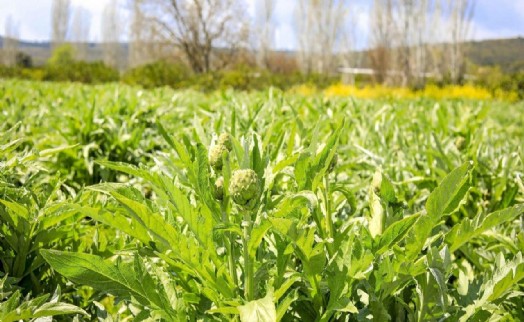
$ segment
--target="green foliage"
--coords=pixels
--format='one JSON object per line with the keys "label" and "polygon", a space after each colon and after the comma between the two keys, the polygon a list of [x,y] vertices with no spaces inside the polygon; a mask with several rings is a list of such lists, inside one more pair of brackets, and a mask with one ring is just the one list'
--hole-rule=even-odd
{"label": "green foliage", "polygon": [[101,62],[95,62],[91,63],[78,61],[74,61],[66,64],[61,63],[57,64],[52,63],[46,66],[44,73],[43,80],[54,81],[66,81],[86,83],[104,83],[118,81],[119,79],[119,74],[117,70],[107,66]]}
{"label": "green foliage", "polygon": [[117,81],[119,80],[119,71],[105,65],[101,62],[92,62],[76,61],[74,48],[69,43],[55,48],[44,69],[44,74],[43,79],[50,81],[67,81],[87,83],[103,83]]}
{"label": "green foliage", "polygon": [[[88,319],[79,314],[76,320],[245,321],[409,321],[523,319],[523,248],[524,186],[522,176],[522,104],[432,100],[428,99],[367,101],[286,94],[274,89],[263,92],[237,92],[230,90],[208,94],[167,89],[143,90],[119,85],[91,86],[11,81],[0,81],[0,125],[0,254],[2,275],[9,274],[15,300],[2,299],[11,308],[19,307],[29,292],[39,297],[61,287],[63,304],[53,309],[55,313],[90,314]],[[222,185],[220,198],[216,198],[216,181]],[[214,146],[225,147],[214,154]]]}
{"label": "green foliage", "polygon": [[208,91],[234,89],[237,90],[261,90],[270,86],[282,89],[288,89],[296,85],[307,83],[323,88],[340,81],[337,77],[331,77],[317,74],[307,75],[303,75],[299,73],[286,74],[276,73],[272,73],[266,70],[261,70],[245,65],[238,65],[233,68],[201,74],[192,74],[186,66],[180,63],[172,63],[165,61],[158,61],[153,63],[148,64],[134,68],[126,72],[122,77],[122,81],[128,84],[139,85],[145,88],[150,88],[166,86],[173,88],[193,88],[199,90]]}
{"label": "green foliage", "polygon": [[521,53],[524,51],[524,37],[519,37],[511,39],[497,39],[481,41],[474,41],[466,44],[465,49],[468,60],[479,66],[499,66],[506,73],[512,74],[513,73],[524,72],[524,60]]}
{"label": "green foliage", "polygon": [[82,284],[89,284],[95,288],[116,295],[121,295],[125,297],[132,296],[145,306],[152,307],[153,311],[162,311],[161,316],[167,319],[176,317],[175,307],[170,306],[174,304],[167,294],[162,288],[159,289],[140,258],[135,256],[134,261],[129,263],[123,262],[119,257],[115,264],[111,263],[107,263],[100,258],[96,256],[86,254],[55,251],[41,251],[44,257],[59,273],[64,275],[74,282]]}
{"label": "green foliage", "polygon": [[190,70],[184,65],[179,63],[177,64],[169,63],[165,61],[156,62],[137,67],[129,70],[122,76],[122,80],[124,83],[143,86],[145,88],[151,88],[165,86],[169,86],[173,88],[180,88],[188,85],[188,80],[190,76]]}
{"label": "green foliage", "polygon": [[52,54],[48,61],[48,65],[53,66],[67,66],[71,64],[75,61],[75,50],[73,46],[69,44],[63,44],[53,49]]}
{"label": "green foliage", "polygon": [[14,285],[14,281],[6,276],[3,276],[0,280],[0,320],[4,322],[14,322],[23,320],[30,321],[43,321],[45,318],[60,315],[66,315],[79,314],[88,315],[85,311],[73,305],[61,302],[61,293],[59,287],[50,300],[48,294],[39,296],[35,298],[31,298],[28,296],[23,297],[20,291]]}
{"label": "green foliage", "polygon": [[494,67],[478,67],[475,73],[475,83],[488,89],[497,97],[501,91],[508,93],[516,93],[518,100],[524,100],[524,69],[509,73],[503,73],[498,65]]}
{"label": "green foliage", "polygon": [[17,52],[16,57],[16,66],[18,67],[25,68],[29,68],[33,67],[32,57],[29,55],[23,52]]}

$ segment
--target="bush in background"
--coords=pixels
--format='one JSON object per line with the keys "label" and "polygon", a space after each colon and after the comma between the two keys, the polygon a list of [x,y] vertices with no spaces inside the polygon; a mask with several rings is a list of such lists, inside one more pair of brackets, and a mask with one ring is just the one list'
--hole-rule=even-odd
{"label": "bush in background", "polygon": [[54,81],[69,81],[93,84],[94,83],[102,83],[118,81],[119,79],[119,72],[101,62],[92,62],[74,61],[69,66],[57,65],[47,65],[44,70],[43,80]]}
{"label": "bush in background", "polygon": [[151,88],[165,86],[176,88],[187,86],[190,78],[190,71],[185,65],[178,63],[171,63],[164,61],[158,61],[131,69],[122,76],[122,82],[132,85],[139,85],[147,88]]}
{"label": "bush in background", "polygon": [[473,73],[474,79],[468,84],[461,86],[448,86],[450,81],[430,82],[423,88],[412,89],[406,88],[390,88],[382,86],[371,86],[368,79],[358,75],[355,79],[360,86],[340,85],[340,75],[310,74],[306,75],[299,72],[296,66],[286,69],[284,64],[290,62],[287,56],[282,55],[281,67],[272,70],[255,68],[248,63],[240,63],[230,68],[196,75],[182,62],[172,62],[164,60],[157,61],[128,70],[120,77],[119,72],[101,62],[76,61],[74,49],[71,45],[65,44],[54,49],[52,56],[44,67],[38,68],[32,67],[32,62],[29,56],[23,54],[17,55],[17,66],[13,67],[0,66],[0,77],[54,81],[70,81],[86,83],[106,83],[120,80],[127,84],[151,88],[166,86],[173,88],[190,88],[202,91],[209,91],[233,89],[238,90],[262,90],[271,86],[283,90],[289,90],[299,93],[309,93],[322,90],[331,95],[346,95],[362,97],[391,96],[409,97],[416,95],[435,97],[462,97],[484,99],[488,97],[509,101],[524,100],[524,72],[518,71],[511,74],[503,73],[499,67],[477,67]]}
{"label": "bush in background", "polygon": [[87,83],[101,83],[117,81],[119,80],[119,72],[101,62],[94,62],[76,61],[74,48],[70,44],[65,44],[54,49],[53,53],[45,67],[44,70],[43,80],[54,81],[69,81]]}

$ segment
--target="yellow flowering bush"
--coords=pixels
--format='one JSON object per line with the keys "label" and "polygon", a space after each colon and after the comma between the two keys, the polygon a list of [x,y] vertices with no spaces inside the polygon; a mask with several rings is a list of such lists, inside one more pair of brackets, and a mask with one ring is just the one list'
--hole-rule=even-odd
{"label": "yellow flowering bush", "polygon": [[[410,99],[418,97],[423,97],[435,99],[461,99],[484,100],[491,100],[493,99],[512,102],[518,99],[517,93],[504,91],[499,89],[493,94],[487,89],[469,84],[465,85],[451,85],[440,87],[433,85],[428,85],[422,90],[417,91],[404,87],[388,87],[381,85],[374,85],[361,87],[357,87],[353,85],[336,84],[326,88],[323,92],[325,96],[349,96],[362,99],[377,99],[382,98],[405,99]],[[295,88],[294,93],[305,95],[311,95],[317,92],[309,86],[302,85]]]}

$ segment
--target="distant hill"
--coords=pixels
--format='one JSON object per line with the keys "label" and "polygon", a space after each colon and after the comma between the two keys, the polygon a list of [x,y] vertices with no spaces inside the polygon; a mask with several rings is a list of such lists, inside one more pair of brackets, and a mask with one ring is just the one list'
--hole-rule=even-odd
{"label": "distant hill", "polygon": [[[39,66],[44,65],[46,61],[50,58],[52,50],[51,49],[51,43],[47,41],[43,42],[37,42],[25,41],[23,40],[19,42],[19,51],[23,52],[31,56],[33,61],[33,65]],[[89,61],[98,61],[103,60],[103,51],[102,44],[90,42],[91,43],[87,43],[86,49],[87,59]],[[120,49],[123,57],[127,57],[128,49],[128,43],[122,43]],[[119,61],[120,66],[118,67],[121,69],[125,69],[127,63],[127,59],[123,59]],[[3,44],[4,38],[0,35],[0,48],[3,48]],[[75,46],[74,42],[72,45]]]}
{"label": "distant hill", "polygon": [[[476,65],[481,66],[500,66],[504,72],[509,72],[524,71],[524,37],[517,38],[474,41],[466,42],[466,55],[469,60]],[[29,54],[33,59],[34,65],[43,65],[51,55],[51,46],[50,42],[41,42],[21,41],[19,44],[19,50]],[[87,43],[87,53],[88,61],[95,61],[103,59],[103,51],[101,43]],[[121,47],[121,52],[123,57],[127,57],[128,51],[128,44],[122,42]],[[122,59],[120,68],[125,70],[127,59]],[[359,59],[365,66],[367,60],[364,56]],[[0,47],[3,47],[3,37],[0,35]],[[358,54],[365,56],[365,51]]]}
{"label": "distant hill", "polygon": [[470,61],[479,66],[500,66],[503,71],[508,72],[524,71],[524,37],[517,37],[519,38],[506,39],[486,40],[480,41],[468,42],[466,46],[466,53]]}

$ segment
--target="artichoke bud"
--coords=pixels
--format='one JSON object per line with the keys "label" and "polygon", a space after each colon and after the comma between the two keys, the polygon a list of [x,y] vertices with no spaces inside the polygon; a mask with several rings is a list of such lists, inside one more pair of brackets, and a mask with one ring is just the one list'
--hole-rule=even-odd
{"label": "artichoke bud", "polygon": [[224,181],[223,177],[219,177],[215,182],[213,188],[213,195],[215,199],[219,200],[223,200],[224,194]]}
{"label": "artichoke bud", "polygon": [[256,202],[259,196],[260,192],[260,183],[257,174],[253,170],[249,169],[243,169],[239,170],[235,170],[232,174],[229,188],[229,192],[234,202],[238,204],[247,208],[252,208]]}
{"label": "artichoke bud", "polygon": [[466,139],[462,136],[458,136],[455,140],[454,144],[459,151],[463,150],[466,146]]}
{"label": "artichoke bud", "polygon": [[223,164],[222,154],[229,152],[225,146],[221,145],[215,145],[211,150],[209,154],[209,164],[217,171],[218,171],[222,170]]}
{"label": "artichoke bud", "polygon": [[229,151],[231,151],[233,147],[233,144],[231,135],[228,133],[223,133],[218,137],[218,141],[217,145],[219,145],[223,146]]}
{"label": "artichoke bud", "polygon": [[230,152],[232,149],[232,138],[230,134],[226,133],[222,133],[219,137],[215,146],[212,147],[209,154],[209,164],[217,171],[222,170],[223,164],[222,155],[226,152]]}

